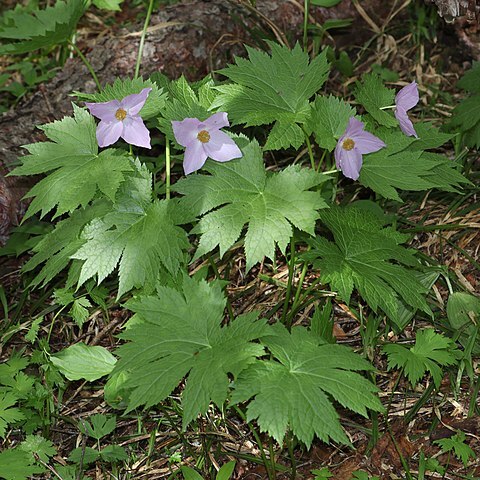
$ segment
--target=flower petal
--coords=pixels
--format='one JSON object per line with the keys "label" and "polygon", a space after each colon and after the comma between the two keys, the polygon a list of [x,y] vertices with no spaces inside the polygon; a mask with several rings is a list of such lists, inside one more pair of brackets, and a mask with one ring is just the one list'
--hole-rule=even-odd
{"label": "flower petal", "polygon": [[96,131],[96,135],[99,147],[105,147],[110,145],[114,143],[119,139],[122,134],[123,128],[123,123],[120,121],[114,120],[116,121],[109,122],[102,120],[98,125]]}
{"label": "flower petal", "polygon": [[123,132],[121,136],[127,143],[141,147],[147,148],[151,148],[150,141],[150,136],[149,131],[144,124],[143,120],[138,116],[128,116],[123,122]]}
{"label": "flower petal", "polygon": [[355,136],[361,134],[364,130],[364,123],[358,120],[354,117],[350,117],[344,136],[345,137],[353,138]]}
{"label": "flower petal", "polygon": [[200,169],[204,165],[207,158],[207,154],[204,149],[204,145],[200,141],[196,141],[186,148],[185,153],[183,165],[185,175],[189,174]]}
{"label": "flower petal", "polygon": [[232,139],[225,133],[218,130],[219,131],[210,131],[210,141],[204,144],[204,149],[208,156],[217,161],[221,162],[225,162],[233,159],[242,157],[242,152]]}
{"label": "flower petal", "polygon": [[218,129],[229,126],[230,125],[228,119],[228,114],[224,112],[218,112],[209,117],[208,119],[203,122],[207,128],[215,129],[214,128]]}
{"label": "flower petal", "polygon": [[197,142],[197,135],[199,131],[199,126],[203,124],[196,118],[186,118],[181,121],[172,121],[172,126],[174,134],[175,139],[177,143],[185,147],[189,146],[195,142]]}
{"label": "flower petal", "polygon": [[359,176],[363,161],[361,152],[356,148],[351,149],[353,150],[346,150],[339,146],[341,144],[337,144],[337,148],[335,150],[335,156],[337,168],[341,169],[344,175],[350,179],[357,180]]}
{"label": "flower petal", "polygon": [[403,133],[408,136],[414,136],[418,138],[412,122],[411,122],[406,111],[399,107],[398,106],[394,113],[396,118],[399,122],[400,127]]}
{"label": "flower petal", "polygon": [[132,115],[133,116],[138,114],[144,105],[149,94],[152,88],[144,88],[141,92],[137,94],[133,94],[129,95],[122,99],[120,103],[122,108],[126,110],[128,115]]}
{"label": "flower petal", "polygon": [[102,120],[108,122],[116,121],[115,114],[119,107],[120,109],[120,102],[117,100],[110,100],[112,101],[97,103],[92,103],[86,102],[85,104],[92,115]]}
{"label": "flower petal", "polygon": [[407,111],[414,107],[419,101],[419,94],[417,85],[415,81],[406,86],[401,89],[397,94],[395,98],[396,107]]}
{"label": "flower petal", "polygon": [[362,154],[366,154],[376,152],[387,145],[380,139],[371,133],[366,131],[362,131],[360,135],[351,136],[355,143],[355,148]]}

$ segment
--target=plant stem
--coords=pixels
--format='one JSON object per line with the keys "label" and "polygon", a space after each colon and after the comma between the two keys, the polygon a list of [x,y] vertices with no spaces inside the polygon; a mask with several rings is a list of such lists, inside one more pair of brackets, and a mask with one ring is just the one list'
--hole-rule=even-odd
{"label": "plant stem", "polygon": [[286,441],[289,454],[291,463],[291,480],[295,480],[297,476],[296,460],[294,452],[293,435],[291,432],[287,435]]}
{"label": "plant stem", "polygon": [[300,125],[301,128],[304,133],[305,137],[305,139],[309,155],[312,169],[315,170],[315,162],[312,149],[311,143],[309,137],[309,136],[303,125]]}
{"label": "plant stem", "polygon": [[293,233],[291,238],[290,245],[290,253],[289,274],[286,294],[283,308],[282,319],[281,318],[282,323],[286,325],[288,329],[290,329],[292,321],[290,317],[287,323],[287,315],[288,307],[290,300],[291,296],[293,279],[295,262],[295,238]]}
{"label": "plant stem", "polygon": [[255,429],[250,422],[247,422],[246,415],[238,406],[234,405],[233,408],[241,418],[248,426],[254,437],[258,447],[259,447],[260,452],[269,480],[275,480],[276,475],[274,469],[273,474],[270,470],[270,461],[269,463],[265,454],[264,448],[259,435]]}
{"label": "plant stem", "polygon": [[308,18],[309,14],[310,0],[304,0],[304,14],[303,35],[303,48],[305,52],[307,51],[308,31]]}
{"label": "plant stem", "polygon": [[141,60],[143,52],[147,29],[150,22],[150,19],[153,9],[154,0],[150,0],[148,9],[139,44],[139,49],[138,51],[134,77],[135,79],[138,78],[139,73],[140,69]]}
{"label": "plant stem", "polygon": [[[215,263],[211,255],[208,258],[210,264],[213,270],[215,275],[218,280],[222,280],[222,278],[216,264]],[[227,295],[226,307],[229,315],[230,321],[233,321],[235,317],[234,315],[233,308],[232,308],[230,300]]]}
{"label": "plant stem", "polygon": [[[299,303],[299,300],[303,284],[306,274],[308,267],[308,262],[304,262],[304,264],[302,268],[302,270],[298,283],[295,295],[290,313],[288,317],[287,324],[291,325],[295,311]],[[310,246],[308,249],[310,250]]]}
{"label": "plant stem", "polygon": [[69,40],[68,43],[71,48],[76,52],[89,71],[96,85],[99,92],[102,88],[97,76],[92,66],[88,60],[75,43]]}
{"label": "plant stem", "polygon": [[[321,167],[325,158],[327,151],[328,150],[324,149],[318,165],[317,170],[319,173],[321,168]],[[334,172],[339,170],[334,169],[336,170],[331,171]],[[328,172],[321,172],[325,174]]]}
{"label": "plant stem", "polygon": [[169,200],[170,198],[170,189],[171,171],[170,150],[170,146],[169,141],[166,137],[165,153],[166,171],[166,199]]}
{"label": "plant stem", "polygon": [[269,440],[269,449],[270,463],[271,471],[274,473],[274,477],[276,477],[276,468],[275,455],[273,441],[272,437],[270,435]]}

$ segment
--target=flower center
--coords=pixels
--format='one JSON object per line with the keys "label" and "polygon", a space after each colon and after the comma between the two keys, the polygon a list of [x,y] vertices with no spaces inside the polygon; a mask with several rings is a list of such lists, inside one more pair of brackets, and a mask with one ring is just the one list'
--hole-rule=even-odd
{"label": "flower center", "polygon": [[127,113],[125,109],[120,108],[116,111],[115,116],[115,118],[120,121],[122,121],[127,117]]}
{"label": "flower center", "polygon": [[342,148],[345,150],[349,151],[353,149],[355,145],[355,142],[350,138],[346,138],[342,143]]}
{"label": "flower center", "polygon": [[201,130],[197,135],[197,138],[200,142],[205,143],[209,142],[210,138],[210,136],[209,132],[205,130]]}

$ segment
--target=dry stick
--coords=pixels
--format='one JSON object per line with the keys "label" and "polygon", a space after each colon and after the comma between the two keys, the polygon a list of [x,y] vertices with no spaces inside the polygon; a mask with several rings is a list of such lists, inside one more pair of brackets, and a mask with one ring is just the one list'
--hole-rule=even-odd
{"label": "dry stick", "polygon": [[51,471],[53,475],[54,475],[60,480],[64,480],[62,476],[51,466],[39,458],[36,458],[37,462],[38,462],[46,468]]}

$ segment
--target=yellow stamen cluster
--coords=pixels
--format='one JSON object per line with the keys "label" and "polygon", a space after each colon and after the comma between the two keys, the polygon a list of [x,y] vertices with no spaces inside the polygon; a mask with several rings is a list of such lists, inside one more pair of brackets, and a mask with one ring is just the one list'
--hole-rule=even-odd
{"label": "yellow stamen cluster", "polygon": [[122,121],[126,118],[127,114],[127,113],[124,109],[120,108],[116,111],[115,116],[115,118],[120,121]]}
{"label": "yellow stamen cluster", "polygon": [[353,149],[355,145],[355,143],[352,139],[348,138],[346,138],[342,143],[342,148],[345,150],[349,151]]}
{"label": "yellow stamen cluster", "polygon": [[205,130],[201,130],[197,135],[197,138],[200,142],[205,143],[209,142],[210,138],[210,136],[209,132]]}

